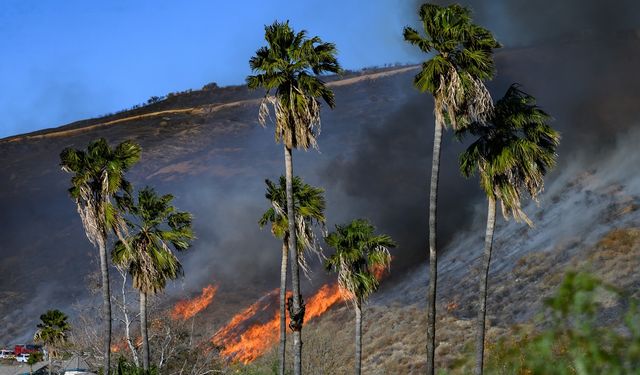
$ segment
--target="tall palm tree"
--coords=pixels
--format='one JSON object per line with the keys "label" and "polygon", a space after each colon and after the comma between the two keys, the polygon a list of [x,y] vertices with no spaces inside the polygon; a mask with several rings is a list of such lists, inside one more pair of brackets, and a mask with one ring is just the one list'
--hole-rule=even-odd
{"label": "tall palm tree", "polygon": [[357,219],[346,225],[336,225],[336,231],[329,234],[326,238],[327,244],[335,249],[335,253],[326,260],[326,267],[338,273],[338,280],[346,298],[353,302],[355,309],[355,375],[361,375],[362,341],[362,307],[372,293],[376,291],[379,285],[379,281],[375,274],[375,270],[389,268],[391,259],[388,248],[395,247],[394,241],[387,235],[374,235],[375,229],[367,220]]}
{"label": "tall palm tree", "polygon": [[103,137],[90,143],[85,151],[69,148],[64,149],[60,155],[62,170],[74,174],[71,180],[71,187],[68,191],[71,197],[75,202],[87,237],[92,245],[99,249],[103,304],[103,314],[102,318],[104,326],[103,345],[104,354],[103,373],[109,375],[110,366],[111,326],[111,311],[108,264],[106,252],[107,236],[111,229],[121,238],[122,222],[117,211],[111,201],[112,196],[120,190],[128,191],[132,188],[123,175],[140,159],[141,147],[132,141],[124,141],[113,149]]}
{"label": "tall palm tree", "polygon": [[182,275],[182,267],[179,261],[170,248],[180,251],[186,250],[194,236],[192,228],[192,215],[186,212],[178,212],[171,204],[174,196],[168,195],[158,196],[153,188],[147,187],[138,192],[137,204],[130,195],[117,196],[118,207],[129,214],[125,219],[129,228],[129,234],[124,240],[119,240],[114,246],[112,257],[116,264],[127,267],[132,277],[134,287],[139,290],[143,369],[149,371],[149,351],[147,315],[147,296],[163,291],[168,280],[173,280]]}
{"label": "tall palm tree", "polygon": [[[286,178],[281,175],[278,185],[267,179],[265,182],[267,186],[265,197],[272,205],[258,221],[261,228],[271,222],[271,232],[275,237],[283,240],[280,282],[280,332],[279,355],[279,375],[285,374],[286,326],[286,290],[289,231],[287,215],[286,188]],[[324,211],[325,207],[324,190],[304,183],[300,177],[294,176],[292,183],[294,203],[294,210],[298,214],[296,226],[300,268],[307,270],[304,254],[299,254],[306,249],[319,254],[320,249],[315,240],[313,225],[318,224],[324,226],[325,220]]]}
{"label": "tall palm tree", "polygon": [[47,352],[48,366],[48,373],[51,375],[52,371],[52,358],[58,356],[57,350],[59,349],[59,346],[67,341],[67,333],[71,328],[70,324],[67,321],[68,317],[62,312],[58,310],[49,310],[40,316],[41,323],[37,325],[38,329],[34,336],[34,342],[43,344]]}
{"label": "tall palm tree", "polygon": [[434,97],[435,130],[434,134],[429,201],[429,285],[427,299],[427,374],[434,375],[436,297],[437,275],[437,247],[436,234],[437,197],[442,134],[443,128],[450,124],[454,129],[463,127],[472,121],[484,121],[492,109],[492,101],[483,81],[492,78],[494,72],[493,49],[501,47],[489,31],[473,23],[470,10],[457,4],[444,7],[432,4],[423,4],[419,11],[419,17],[422,23],[425,35],[410,27],[405,27],[403,34],[406,41],[418,47],[421,51],[430,55],[429,59],[423,63],[421,71],[415,76],[414,85],[422,92],[429,91]]}
{"label": "tall palm tree", "polygon": [[515,83],[507,91],[503,98],[496,103],[494,112],[488,124],[474,124],[459,135],[470,133],[478,138],[460,155],[460,168],[463,175],[469,177],[478,171],[481,186],[488,198],[488,211],[484,251],[484,256],[479,288],[479,304],[476,339],[476,374],[483,374],[484,346],[486,319],[486,306],[488,275],[490,266],[496,211],[496,201],[500,200],[503,217],[508,220],[511,215],[517,221],[525,221],[529,226],[533,224],[521,208],[521,200],[525,193],[535,200],[544,187],[544,177],[549,169],[556,165],[556,151],[560,138],[559,133],[548,125],[550,117],[534,103],[536,99],[521,90]]}
{"label": "tall palm tree", "polygon": [[256,74],[246,77],[247,84],[250,89],[264,88],[267,92],[260,107],[259,116],[260,123],[264,126],[269,116],[271,106],[275,114],[275,140],[284,144],[287,208],[289,231],[289,246],[293,299],[290,314],[294,345],[294,374],[299,375],[301,371],[301,352],[302,348],[301,333],[304,317],[304,306],[300,290],[299,272],[296,247],[295,215],[293,199],[292,181],[293,177],[292,148],[302,148],[317,147],[316,138],[320,129],[320,97],[331,109],[335,105],[334,94],[318,76],[324,73],[339,73],[341,70],[336,58],[335,44],[322,42],[319,37],[308,38],[306,31],[294,32],[287,22],[276,22],[265,27],[265,39],[268,45],[259,48],[249,62],[251,69]]}

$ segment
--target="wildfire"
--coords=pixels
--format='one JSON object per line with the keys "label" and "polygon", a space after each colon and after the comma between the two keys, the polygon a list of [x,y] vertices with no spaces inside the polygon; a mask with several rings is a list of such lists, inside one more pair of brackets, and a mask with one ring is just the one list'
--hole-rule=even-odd
{"label": "wildfire", "polygon": [[[110,348],[112,353],[117,353],[122,351],[126,349],[128,349],[128,345],[127,341],[124,336],[118,340],[114,340],[112,343]],[[135,340],[135,342],[134,346],[137,348],[141,347],[142,343],[142,337],[138,336]]]}
{"label": "wildfire", "polygon": [[[275,289],[245,310],[234,317],[229,324],[214,335],[212,342],[223,347],[221,354],[236,361],[249,363],[262,355],[279,340],[279,311],[275,312],[272,319],[264,323],[253,324],[245,330],[241,331],[243,325],[260,311],[267,310],[271,305],[264,302],[267,297],[273,298],[279,293],[279,289]],[[342,294],[337,284],[325,284],[306,303],[305,321],[311,320],[325,313],[329,308],[342,299]]]}
{"label": "wildfire", "polygon": [[229,346],[233,339],[241,334],[244,323],[254,317],[259,311],[263,311],[269,308],[269,304],[264,302],[269,299],[274,297],[279,293],[279,289],[275,289],[262,297],[253,304],[241,312],[235,315],[227,325],[214,334],[212,341],[217,345]]}
{"label": "wildfire", "polygon": [[331,307],[342,299],[342,293],[337,284],[325,284],[310,298],[306,306],[305,320],[307,321],[315,318],[323,314]]}
{"label": "wildfire", "polygon": [[172,310],[171,315],[172,319],[177,320],[179,319],[186,320],[194,316],[206,308],[213,300],[217,291],[218,287],[210,285],[202,289],[202,293],[201,295],[190,300],[179,301]]}

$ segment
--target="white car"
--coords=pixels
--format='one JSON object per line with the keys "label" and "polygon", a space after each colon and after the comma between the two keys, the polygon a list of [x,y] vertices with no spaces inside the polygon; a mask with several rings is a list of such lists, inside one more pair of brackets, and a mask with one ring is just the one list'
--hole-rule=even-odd
{"label": "white car", "polygon": [[0,359],[5,359],[14,358],[14,356],[13,351],[4,349],[0,350]]}
{"label": "white car", "polygon": [[26,353],[23,353],[15,357],[17,362],[27,363],[28,360],[30,355]]}

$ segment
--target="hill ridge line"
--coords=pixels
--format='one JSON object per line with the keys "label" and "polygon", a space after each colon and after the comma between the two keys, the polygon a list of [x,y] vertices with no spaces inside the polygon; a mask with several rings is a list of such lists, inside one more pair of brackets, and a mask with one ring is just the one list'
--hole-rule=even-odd
{"label": "hill ridge line", "polygon": [[[169,114],[184,113],[201,113],[205,112],[210,113],[223,109],[233,107],[249,104],[259,103],[262,99],[250,99],[218,104],[210,104],[192,107],[166,110],[125,117],[109,121],[77,128],[62,130],[51,129],[50,131],[40,134],[27,134],[11,136],[0,140],[0,144],[7,143],[18,142],[26,140],[52,138],[62,137],[82,133],[101,128],[141,119],[155,117]],[[370,79],[375,79],[398,74],[417,69],[420,65],[412,65],[410,66],[374,73],[328,82],[326,85],[330,87],[338,87],[350,85]],[[59,127],[70,125],[66,124]]]}

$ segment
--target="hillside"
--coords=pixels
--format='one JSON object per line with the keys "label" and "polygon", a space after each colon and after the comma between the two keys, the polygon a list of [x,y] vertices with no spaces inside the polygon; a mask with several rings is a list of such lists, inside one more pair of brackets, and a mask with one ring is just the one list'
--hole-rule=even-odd
{"label": "hillside", "polygon": [[[213,303],[198,316],[204,338],[209,338],[233,316],[278,285],[279,245],[266,230],[258,230],[257,219],[268,206],[264,198],[264,178],[276,179],[282,172],[282,147],[273,143],[272,128],[264,129],[257,124],[258,101],[262,94],[237,87],[190,91],[135,110],[0,140],[0,224],[5,238],[0,244],[0,343],[29,340],[38,316],[49,307],[73,312],[72,304],[88,305],[96,254],[84,237],[73,203],[66,194],[69,177],[58,168],[58,155],[65,146],[84,147],[90,140],[103,136],[113,143],[132,138],[143,146],[142,162],[134,168],[129,179],[138,187],[151,184],[160,192],[175,194],[178,208],[194,212],[197,237],[194,248],[184,255],[185,279],[170,288],[161,303],[168,309],[176,300],[195,297],[209,283],[219,286]],[[590,263],[605,276],[630,288],[639,285],[633,275],[637,236],[640,185],[635,172],[640,161],[635,146],[640,137],[636,128],[639,121],[640,77],[632,73],[640,63],[640,40],[633,33],[616,35],[615,40],[581,40],[517,49],[506,49],[497,54],[498,78],[489,86],[497,99],[511,82],[520,82],[554,118],[563,136],[558,169],[547,179],[547,188],[538,206],[527,207],[537,226],[531,230],[514,223],[502,223],[496,233],[496,254],[492,276],[490,311],[498,333],[512,324],[530,322],[545,294],[550,292],[565,268]],[[398,242],[391,274],[367,311],[372,320],[366,325],[365,348],[386,348],[365,357],[372,374],[391,371],[392,359],[402,357],[401,371],[420,368],[423,333],[407,334],[421,322],[426,282],[426,196],[433,120],[431,98],[418,92],[410,86],[417,67],[403,67],[332,81],[337,103],[336,110],[323,110],[323,131],[319,139],[320,151],[294,153],[294,171],[309,183],[326,188],[329,228],[355,217],[366,217]],[[468,319],[473,318],[474,270],[480,250],[485,203],[475,180],[463,180],[457,171],[456,156],[462,147],[448,134],[444,143],[440,198],[441,296],[442,307],[453,301],[456,307],[443,316],[448,326],[468,327]],[[338,342],[347,341],[351,331],[336,328],[337,323],[351,318],[347,307],[339,307],[313,324],[317,332],[337,332]],[[303,290],[309,295],[330,279],[318,269]],[[460,351],[461,337],[444,336],[440,350]],[[603,248],[612,248],[604,261],[597,256]],[[629,244],[627,253],[617,243]]]}

